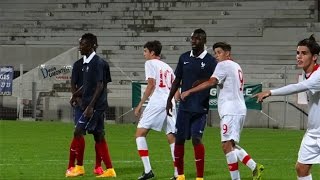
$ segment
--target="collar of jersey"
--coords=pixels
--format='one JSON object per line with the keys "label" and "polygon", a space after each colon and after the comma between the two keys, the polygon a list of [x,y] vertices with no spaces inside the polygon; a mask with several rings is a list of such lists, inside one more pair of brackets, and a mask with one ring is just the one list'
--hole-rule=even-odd
{"label": "collar of jersey", "polygon": [[89,56],[88,58],[85,56],[83,56],[83,64],[88,63],[89,63],[96,54],[94,50]]}
{"label": "collar of jersey", "polygon": [[[207,50],[205,50],[197,57],[195,58],[198,58],[203,59],[206,55],[207,54]],[[195,57],[192,50],[191,49],[190,56],[191,57]]]}
{"label": "collar of jersey", "polygon": [[319,64],[315,64],[311,73],[307,75],[308,74],[305,74],[305,78],[308,79],[312,74],[314,72],[319,69]]}

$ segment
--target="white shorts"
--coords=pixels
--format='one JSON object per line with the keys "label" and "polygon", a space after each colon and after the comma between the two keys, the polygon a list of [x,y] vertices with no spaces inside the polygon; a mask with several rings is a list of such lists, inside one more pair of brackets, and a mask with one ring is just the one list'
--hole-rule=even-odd
{"label": "white shorts", "polygon": [[173,117],[167,116],[166,111],[166,107],[152,106],[147,106],[143,112],[140,120],[137,127],[138,128],[152,129],[157,131],[161,131],[162,130],[166,132],[166,134],[173,133],[177,132],[176,131],[175,125],[176,123],[176,112],[174,109],[172,113],[171,112],[172,116]]}
{"label": "white shorts", "polygon": [[320,138],[310,136],[307,134],[305,134],[303,138],[301,143],[300,148],[298,155],[298,162],[304,164],[320,164]]}
{"label": "white shorts", "polygon": [[242,130],[245,120],[246,115],[224,115],[220,122],[220,128],[221,140],[222,142],[226,141],[233,140],[237,143],[239,143],[240,139],[240,134]]}

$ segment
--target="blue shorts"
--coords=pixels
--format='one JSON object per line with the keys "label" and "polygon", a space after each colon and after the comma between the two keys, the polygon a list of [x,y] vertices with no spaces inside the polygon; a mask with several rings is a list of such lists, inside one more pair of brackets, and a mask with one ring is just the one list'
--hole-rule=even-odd
{"label": "blue shorts", "polygon": [[83,113],[83,111],[80,106],[75,106],[73,109],[73,117],[74,119],[73,118],[74,121],[75,126]]}
{"label": "blue shorts", "polygon": [[100,133],[104,133],[104,111],[99,110],[95,110],[91,118],[85,118],[83,114],[80,117],[77,121],[76,125],[76,129],[78,129],[82,131],[84,135],[87,131],[90,134]]}
{"label": "blue shorts", "polygon": [[179,110],[177,115],[176,126],[177,131],[176,132],[176,138],[183,139],[187,139],[188,141],[191,137],[202,137],[204,131],[205,125],[206,127],[207,114],[205,113],[198,113]]}

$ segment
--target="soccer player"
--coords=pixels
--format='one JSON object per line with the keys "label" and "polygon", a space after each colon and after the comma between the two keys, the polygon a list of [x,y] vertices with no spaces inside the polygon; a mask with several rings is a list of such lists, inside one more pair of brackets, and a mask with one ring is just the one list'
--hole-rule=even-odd
{"label": "soccer player", "polygon": [[293,94],[307,91],[309,111],[307,130],[302,140],[300,148],[298,155],[298,159],[296,165],[296,169],[298,180],[312,180],[311,170],[312,164],[320,164],[320,123],[319,119],[320,115],[320,71],[319,64],[317,64],[317,60],[319,55],[320,48],[312,34],[310,37],[302,40],[298,42],[297,47],[297,53],[296,58],[297,62],[297,66],[304,70],[304,81],[294,84],[292,84],[279,88],[262,92],[255,95],[252,97],[257,97],[258,101],[262,102],[264,98],[271,96],[280,96]]}
{"label": "soccer player", "polygon": [[[202,142],[202,137],[206,123],[209,104],[209,89],[196,93],[186,100],[180,102],[176,123],[176,138],[174,152],[175,161],[178,171],[178,180],[185,180],[184,169],[184,148],[185,140],[192,138],[192,144],[193,144],[196,167],[197,175],[197,180],[202,180],[204,175],[205,148]],[[173,83],[167,102],[166,110],[168,115],[171,116],[172,106],[172,99],[177,90],[181,87],[181,92],[183,92],[193,87],[192,86],[205,79],[209,79],[214,70],[217,63],[214,57],[213,57],[205,50],[206,34],[204,30],[200,29],[196,29],[191,36],[191,40],[192,50],[184,53],[180,57],[175,72],[176,77]]]}
{"label": "soccer player", "polygon": [[[110,157],[107,144],[104,137],[104,113],[107,101],[104,82],[106,82],[106,62],[95,54],[95,49],[97,46],[96,36],[90,33],[85,33],[82,37],[79,44],[79,48],[81,55],[84,55],[83,60],[83,84],[81,90],[81,109],[83,112],[78,121],[75,128],[73,141],[75,141],[72,151],[74,149],[77,159],[77,165],[69,172],[67,177],[72,177],[84,175],[83,159],[84,149],[85,148],[83,135],[87,132],[94,135],[98,157],[100,157],[105,164],[107,169],[102,174],[96,177],[116,177],[116,174],[113,168]],[[79,91],[73,94],[78,94]]]}
{"label": "soccer player", "polygon": [[244,124],[247,110],[246,108],[243,91],[244,83],[243,73],[241,68],[238,63],[234,62],[231,58],[231,47],[229,44],[222,42],[218,42],[213,45],[213,49],[215,56],[218,61],[217,67],[209,80],[193,88],[186,91],[181,94],[181,99],[185,101],[192,97],[195,93],[211,87],[217,85],[219,89],[218,100],[218,111],[221,119],[220,123],[222,148],[226,158],[232,180],[240,180],[240,175],[238,167],[238,160],[242,161],[247,166],[253,171],[253,179],[256,180],[261,179],[261,175],[264,168],[262,165],[256,163],[244,149],[239,146],[240,134]]}
{"label": "soccer player", "polygon": [[[73,66],[71,78],[71,88],[72,96],[70,100],[70,103],[73,108],[73,112],[74,122],[76,126],[77,122],[80,118],[83,112],[81,108],[81,90],[83,83],[83,57],[82,57],[73,64]],[[74,147],[76,142],[73,138],[73,140],[70,145],[69,162],[68,167],[66,173],[66,177],[68,177],[71,171],[75,166],[75,162],[77,155]],[[96,159],[95,164],[94,173],[100,176],[103,172],[103,168],[101,166],[101,158],[98,153],[97,146],[97,144],[95,144]],[[97,39],[98,38],[94,37],[94,50],[95,52],[98,45],[97,40]],[[108,82],[111,82],[111,78],[110,73],[105,76],[107,78],[109,77],[110,81]],[[107,72],[109,70],[108,66],[105,68]],[[80,137],[81,139],[84,137]],[[83,138],[83,142],[85,142],[84,140]]]}
{"label": "soccer player", "polygon": [[[166,133],[167,139],[170,146],[171,152],[172,157],[174,162],[174,149],[175,135],[174,137],[175,129],[175,123],[176,121],[175,116],[171,117],[166,115],[166,101],[169,94],[172,83],[175,77],[172,69],[169,65],[164,62],[160,60],[160,56],[162,48],[161,42],[155,40],[147,42],[144,46],[144,58],[146,59],[145,66],[145,73],[146,79],[148,83],[142,98],[138,105],[134,110],[135,116],[140,117],[141,113],[141,109],[144,103],[149,99],[149,101],[139,121],[136,132],[136,141],[138,152],[140,156],[144,166],[144,171],[138,180],[144,180],[149,179],[154,177],[149,158],[148,145],[147,147],[146,137],[148,133],[151,129],[158,131],[164,130]],[[177,171],[174,167],[174,173],[173,180],[177,175]]]}

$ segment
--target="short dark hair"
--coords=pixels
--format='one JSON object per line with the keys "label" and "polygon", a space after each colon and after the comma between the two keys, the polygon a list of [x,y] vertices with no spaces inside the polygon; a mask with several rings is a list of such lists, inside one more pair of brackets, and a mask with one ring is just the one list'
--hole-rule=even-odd
{"label": "short dark hair", "polygon": [[85,39],[93,48],[95,50],[97,49],[98,45],[97,38],[94,34],[90,33],[86,33],[82,35],[81,39]]}
{"label": "short dark hair", "polygon": [[199,28],[200,29],[195,29],[192,35],[197,34],[200,36],[206,41],[206,33],[203,29]]}
{"label": "short dark hair", "polygon": [[319,45],[316,41],[313,34],[308,38],[304,39],[298,42],[297,46],[304,46],[308,47],[308,48],[313,56],[314,55],[316,54],[319,55],[320,50],[320,46]]}
{"label": "short dark hair", "polygon": [[213,49],[219,48],[223,49],[225,51],[231,51],[231,45],[225,42],[218,42],[214,44],[212,48],[213,52],[215,50]]}
{"label": "short dark hair", "polygon": [[161,54],[162,46],[161,42],[156,40],[152,41],[148,41],[144,46],[144,48],[147,48],[150,52],[154,51],[155,55],[158,56]]}

